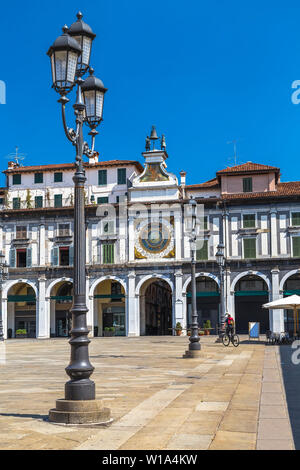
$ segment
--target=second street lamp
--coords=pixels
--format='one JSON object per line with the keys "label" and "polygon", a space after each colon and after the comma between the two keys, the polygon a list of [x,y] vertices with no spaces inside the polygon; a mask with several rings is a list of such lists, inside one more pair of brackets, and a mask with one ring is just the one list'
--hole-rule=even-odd
{"label": "second street lamp", "polygon": [[[50,48],[48,54],[51,59],[53,83],[53,87],[61,96],[59,102],[62,108],[62,117],[64,130],[67,138],[76,147],[75,173],[73,178],[74,184],[74,289],[72,311],[72,326],[70,343],[71,347],[71,356],[69,365],[65,369],[70,379],[65,385],[65,399],[56,401],[56,409],[49,410],[49,421],[66,424],[96,424],[110,421],[110,410],[103,407],[102,402],[95,399],[95,384],[90,378],[94,370],[89,360],[88,346],[90,342],[88,337],[86,295],[86,260],[85,203],[84,186],[86,179],[83,161],[83,154],[91,158],[94,154],[94,143],[97,132],[94,128],[102,121],[103,98],[105,91],[102,82],[94,77],[94,82],[89,87],[89,92],[99,100],[99,81],[102,85],[101,106],[98,102],[93,106],[85,104],[82,94],[82,88],[86,83],[82,77],[89,65],[91,42],[95,36],[90,27],[81,21],[82,13],[77,14],[78,21],[69,28],[75,37],[71,37],[66,26],[63,30],[64,34],[58,38]],[[76,126],[74,130],[67,126],[66,119],[65,107],[69,100],[66,96],[71,90],[77,83],[77,93],[74,108]],[[83,125],[86,121],[93,130],[89,133],[92,138],[92,145],[90,149],[83,137]],[[88,55],[86,54],[84,36],[87,31],[90,39]]]}
{"label": "second street lamp", "polygon": [[225,322],[224,304],[223,300],[224,294],[224,274],[225,260],[225,256],[224,254],[225,248],[223,243],[221,243],[217,246],[217,250],[216,257],[219,268],[220,274],[220,300],[219,321],[219,335],[216,341],[217,342],[222,342],[223,326]]}

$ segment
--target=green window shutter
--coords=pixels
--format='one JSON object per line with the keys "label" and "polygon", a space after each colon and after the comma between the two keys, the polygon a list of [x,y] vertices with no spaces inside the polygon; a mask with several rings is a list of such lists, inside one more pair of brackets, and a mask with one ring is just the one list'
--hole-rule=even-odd
{"label": "green window shutter", "polygon": [[252,178],[243,178],[243,192],[252,192]]}
{"label": "green window shutter", "polygon": [[[208,240],[204,240],[203,242],[203,246],[201,248],[197,248],[196,251],[196,260],[207,260],[208,258]],[[198,246],[199,245],[201,241],[201,245],[202,244],[202,240],[199,240],[198,242]]]}
{"label": "green window shutter", "polygon": [[34,182],[35,184],[39,183],[43,183],[43,173],[35,173],[34,178]]}
{"label": "green window shutter", "polygon": [[21,184],[21,174],[17,174],[13,175],[13,185],[17,185]]}
{"label": "green window shutter", "polygon": [[243,240],[244,248],[244,258],[247,259],[249,258],[254,259],[256,258],[256,239],[254,238],[246,238]]}
{"label": "green window shutter", "polygon": [[243,228],[255,228],[255,214],[246,214],[244,215],[243,216]]}
{"label": "green window shutter", "polygon": [[31,267],[32,265],[32,250],[31,248],[27,248],[26,257],[26,267]]}
{"label": "green window shutter", "polygon": [[9,258],[9,263],[10,267],[16,267],[16,250],[13,248],[10,249]]}
{"label": "green window shutter", "polygon": [[292,226],[300,226],[300,213],[298,212],[296,213],[292,213]]}
{"label": "green window shutter", "polygon": [[118,183],[119,185],[126,184],[126,168],[119,168],[118,171]]}
{"label": "green window shutter", "polygon": [[103,247],[103,263],[106,264],[113,264],[114,262],[114,244],[104,244]]}
{"label": "green window shutter", "polygon": [[108,203],[109,202],[109,198],[107,197],[98,197],[97,199],[97,203],[100,204]]}
{"label": "green window shutter", "polygon": [[21,203],[20,198],[13,198],[13,209],[20,209]]}
{"label": "green window shutter", "polygon": [[297,237],[293,237],[293,257],[300,257],[300,238],[299,236]]}
{"label": "green window shutter", "polygon": [[74,246],[72,246],[74,245],[70,246],[69,251],[69,265],[73,265],[74,263]]}
{"label": "green window shutter", "polygon": [[206,216],[204,216],[204,230],[207,230],[208,228],[208,217]]}
{"label": "green window shutter", "polygon": [[62,195],[54,195],[54,207],[62,207]]}
{"label": "green window shutter", "polygon": [[102,185],[107,185],[107,170],[99,170],[98,173],[98,185],[104,186]]}
{"label": "green window shutter", "polygon": [[54,266],[58,266],[59,256],[59,254],[58,247],[53,247],[51,253],[51,264]]}
{"label": "green window shutter", "polygon": [[57,172],[59,173],[54,173],[54,182],[62,182],[63,180],[63,173],[61,172]]}
{"label": "green window shutter", "polygon": [[35,196],[35,208],[39,208],[43,207],[43,197],[41,196]]}

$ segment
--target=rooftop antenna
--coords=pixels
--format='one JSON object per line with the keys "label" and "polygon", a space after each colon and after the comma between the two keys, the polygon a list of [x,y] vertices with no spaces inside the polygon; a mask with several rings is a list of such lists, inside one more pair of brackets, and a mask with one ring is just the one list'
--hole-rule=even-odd
{"label": "rooftop antenna", "polygon": [[233,144],[234,154],[234,156],[229,158],[232,159],[233,157],[234,161],[234,166],[238,165],[237,164],[237,140],[235,139],[236,140],[228,141],[227,144]]}
{"label": "rooftop antenna", "polygon": [[15,152],[13,152],[5,156],[7,157],[4,157],[11,160],[12,159],[16,162],[17,166],[24,166],[20,164],[20,161],[24,160],[27,154],[18,152],[20,151],[18,146],[14,147],[16,148]]}

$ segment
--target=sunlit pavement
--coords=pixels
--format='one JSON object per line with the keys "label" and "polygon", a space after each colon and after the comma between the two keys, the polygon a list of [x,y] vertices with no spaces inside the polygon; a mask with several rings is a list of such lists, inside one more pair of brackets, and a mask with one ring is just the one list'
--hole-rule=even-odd
{"label": "sunlit pavement", "polygon": [[[201,336],[202,354],[199,359],[182,359],[188,344],[188,337],[155,337],[130,338],[94,338],[90,345],[91,361],[95,368],[92,378],[96,382],[97,398],[103,400],[106,407],[110,407],[114,421],[108,427],[68,427],[51,424],[46,421],[49,409],[54,407],[56,399],[63,398],[64,383],[68,380],[64,370],[69,361],[70,347],[67,339],[33,340],[8,340],[1,346],[0,357],[0,449],[90,449],[107,450],[120,449],[191,450],[214,449],[294,449],[294,442],[282,379],[280,350],[284,350],[286,365],[289,361],[290,346],[266,346],[264,339],[248,341],[248,337],[241,337],[241,345],[237,348],[215,343],[216,336]],[[294,380],[290,371],[290,382]]]}

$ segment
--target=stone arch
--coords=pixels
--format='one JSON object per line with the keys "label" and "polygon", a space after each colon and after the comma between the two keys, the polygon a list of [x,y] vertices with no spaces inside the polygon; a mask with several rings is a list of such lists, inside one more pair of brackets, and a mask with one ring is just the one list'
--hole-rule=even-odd
{"label": "stone arch", "polygon": [[51,298],[52,292],[54,288],[60,284],[69,283],[73,283],[73,278],[67,277],[63,277],[52,280],[47,288],[45,297],[47,305],[46,309],[49,325],[50,332],[50,336],[54,336],[58,337],[63,336],[68,336],[70,332],[71,328],[71,316],[70,311],[71,305],[71,301],[63,301],[67,305],[62,305],[56,300]]}
{"label": "stone arch", "polygon": [[[258,271],[249,270],[238,274],[231,283],[231,287],[232,305],[233,309],[232,313],[235,320],[236,332],[239,334],[248,334],[249,322],[260,322],[260,333],[264,333],[269,330],[272,322],[272,318],[269,310],[263,308],[263,304],[267,303],[271,298],[272,292],[271,281],[266,275]],[[244,286],[238,285],[239,281],[243,281],[247,282]]]}
{"label": "stone arch", "polygon": [[102,277],[95,280],[93,282],[90,287],[89,291],[89,295],[90,299],[93,297],[94,293],[95,290],[98,285],[104,281],[109,280],[113,280],[119,282],[122,286],[124,288],[125,294],[127,293],[127,289],[126,282],[122,279],[116,276],[110,275],[106,275],[108,276],[102,276]]}
{"label": "stone arch", "polygon": [[[172,328],[174,328],[175,316],[175,299],[174,284],[171,279],[167,276],[160,274],[153,273],[153,274],[144,276],[138,283],[136,287],[135,294],[137,299],[138,309],[138,326],[140,335],[167,335],[172,334]],[[165,295],[161,294],[164,289],[163,284],[157,284],[158,281],[162,281],[167,285]],[[156,283],[152,288],[150,287]]]}
{"label": "stone arch", "polygon": [[264,280],[267,285],[269,293],[271,292],[271,283],[269,278],[264,274],[258,271],[254,271],[248,270],[250,271],[245,271],[241,273],[238,274],[233,280],[231,284],[231,292],[233,292],[235,291],[235,287],[238,281],[242,279],[242,278],[246,276],[253,275],[260,277]]}
{"label": "stone arch", "polygon": [[71,278],[61,277],[63,278],[59,278],[52,281],[47,288],[46,293],[46,299],[50,298],[51,294],[51,292],[54,286],[61,282],[69,282],[73,283],[73,279]]}
{"label": "stone arch", "polygon": [[135,294],[136,296],[140,295],[140,293],[141,289],[148,280],[153,279],[151,280],[159,279],[164,280],[170,287],[173,294],[174,294],[174,284],[167,276],[159,274],[154,274],[156,273],[153,274],[144,276],[138,283],[136,287]]}
{"label": "stone arch", "polygon": [[[199,272],[201,273],[196,273],[196,278],[199,277],[207,277],[213,280],[217,283],[218,287],[220,287],[220,280],[218,277],[211,273],[205,272]],[[183,286],[183,290],[182,291],[183,295],[185,295],[187,291],[187,289],[191,281],[191,275],[190,275],[185,282]]]}
{"label": "stone arch", "polygon": [[[3,290],[2,305],[5,301],[6,306],[3,310],[3,323],[5,334],[8,333],[9,337],[21,337],[21,333],[27,337],[38,337],[39,325],[38,309],[39,301],[39,291],[37,285],[33,282],[27,279],[18,279],[6,282]],[[8,300],[11,289],[17,286],[23,286],[21,290],[29,287],[33,290],[35,297],[34,301],[27,298],[25,299],[13,299],[10,303]],[[18,291],[12,295],[19,295],[20,291]],[[16,336],[16,331],[18,331],[18,336]],[[26,308],[23,307],[25,303]]]}
{"label": "stone arch", "polygon": [[15,285],[20,284],[26,284],[33,288],[34,291],[36,296],[36,299],[38,299],[38,290],[37,286],[34,282],[30,281],[27,279],[17,279],[19,280],[15,280],[7,281],[4,285],[2,293],[3,298],[7,298],[8,293],[11,288]]}
{"label": "stone arch", "polygon": [[294,275],[295,274],[299,274],[300,272],[299,268],[294,270],[292,270],[285,274],[280,282],[279,290],[281,293],[284,289],[284,285],[288,278]]}
{"label": "stone arch", "polygon": [[[106,275],[94,280],[89,289],[89,307],[91,323],[93,326],[93,335],[98,336],[107,335],[106,331],[107,327],[113,327],[114,329],[113,335],[121,336],[126,335],[128,328],[128,321],[127,314],[128,310],[127,305],[127,288],[126,281],[118,276],[110,275]],[[96,288],[107,281],[113,281],[121,285],[120,299],[108,295],[110,292],[106,292],[107,299],[103,299],[99,297],[95,297],[97,290]],[[108,287],[104,285],[104,289]]]}

